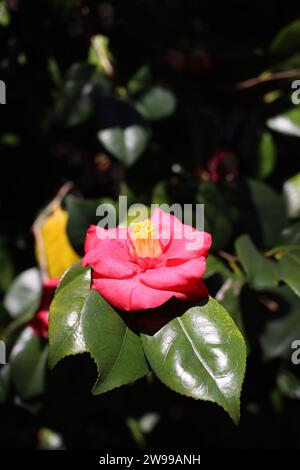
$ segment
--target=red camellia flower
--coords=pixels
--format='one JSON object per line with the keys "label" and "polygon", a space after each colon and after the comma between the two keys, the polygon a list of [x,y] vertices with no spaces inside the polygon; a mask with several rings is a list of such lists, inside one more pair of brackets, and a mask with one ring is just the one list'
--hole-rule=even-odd
{"label": "red camellia flower", "polygon": [[182,224],[179,219],[156,208],[152,217],[127,228],[104,229],[100,227],[91,226],[88,231],[85,243],[85,255],[82,262],[85,267],[89,266],[93,268],[91,287],[96,290],[111,304],[120,309],[130,311],[149,309],[158,307],[173,297],[186,301],[195,301],[207,297],[208,293],[205,285],[201,279],[205,271],[207,254],[211,244],[211,235],[205,232],[201,232],[188,225]]}
{"label": "red camellia flower", "polygon": [[59,278],[55,279],[49,279],[43,284],[41,301],[39,309],[29,324],[29,325],[37,335],[45,339],[49,338],[48,337],[48,331],[49,311],[50,305],[53,299],[55,291],[60,279]]}

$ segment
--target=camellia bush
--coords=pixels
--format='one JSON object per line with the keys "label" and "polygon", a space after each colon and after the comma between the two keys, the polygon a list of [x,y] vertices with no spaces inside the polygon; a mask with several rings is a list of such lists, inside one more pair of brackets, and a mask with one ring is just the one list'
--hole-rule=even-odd
{"label": "camellia bush", "polygon": [[[85,244],[86,253],[82,263],[77,263],[66,272],[59,285],[51,307],[50,320],[50,365],[54,366],[60,359],[68,355],[88,352],[96,362],[99,375],[92,392],[98,395],[140,378],[149,372],[148,364],[161,381],[177,392],[194,398],[217,402],[227,411],[236,423],[239,419],[239,398],[245,369],[246,349],[242,335],[226,310],[213,299],[208,297],[208,292],[201,279],[205,271],[205,262],[211,243],[210,235],[182,225],[178,219],[157,209],[151,218],[133,224],[131,229],[121,228],[107,230],[94,226],[90,227]],[[197,246],[187,249],[188,245],[193,243]],[[135,312],[127,318],[128,312]]]}
{"label": "camellia bush", "polygon": [[[242,8],[228,4],[216,7],[208,2],[154,2],[81,1],[13,2],[0,0],[0,78],[6,84],[6,104],[1,107],[0,122],[1,179],[0,288],[0,333],[4,354],[0,368],[0,405],[4,423],[0,428],[0,447],[24,449],[147,449],[199,447],[203,449],[299,448],[300,382],[300,175],[299,171],[300,139],[300,22],[292,8],[273,10],[257,1]],[[199,208],[203,208],[203,225],[197,223]]]}

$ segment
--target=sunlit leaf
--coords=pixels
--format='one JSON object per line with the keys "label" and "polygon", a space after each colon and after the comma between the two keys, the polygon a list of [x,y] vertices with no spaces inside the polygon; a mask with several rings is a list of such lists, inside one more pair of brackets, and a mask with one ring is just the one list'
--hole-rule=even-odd
{"label": "sunlit leaf", "polygon": [[153,370],[160,380],[173,390],[189,397],[216,402],[224,408],[235,422],[239,422],[240,393],[246,366],[246,349],[243,337],[230,316],[218,302],[210,298],[209,302],[202,306],[190,308],[187,312],[171,321],[153,335],[142,334],[142,340],[146,356]]}
{"label": "sunlit leaf", "polygon": [[269,128],[280,133],[296,137],[300,137],[300,106],[295,106],[295,107],[281,114],[271,118],[267,119],[267,124]]}
{"label": "sunlit leaf", "polygon": [[131,166],[141,155],[146,149],[149,138],[149,132],[143,127],[137,125],[133,125],[124,129],[117,127],[109,129],[105,129],[98,132],[98,137],[100,141],[106,149],[126,166]]}
{"label": "sunlit leaf", "polygon": [[300,172],[294,176],[286,181],[283,186],[283,192],[285,199],[287,208],[288,216],[292,218],[296,218],[300,216]]}
{"label": "sunlit leaf", "polygon": [[27,312],[29,313],[29,317],[34,314],[40,302],[41,288],[41,280],[39,272],[37,268],[31,268],[18,275],[11,285],[4,299],[4,306],[12,317],[16,318]]}

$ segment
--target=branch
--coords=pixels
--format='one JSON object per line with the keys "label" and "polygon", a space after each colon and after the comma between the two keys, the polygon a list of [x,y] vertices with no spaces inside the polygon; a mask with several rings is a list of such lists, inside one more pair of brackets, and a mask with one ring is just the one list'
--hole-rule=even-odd
{"label": "branch", "polygon": [[238,83],[235,86],[235,88],[240,89],[246,89],[271,81],[280,80],[288,78],[299,77],[300,75],[300,69],[295,69],[293,70],[284,71],[272,73],[273,72],[265,72],[260,75],[246,80]]}

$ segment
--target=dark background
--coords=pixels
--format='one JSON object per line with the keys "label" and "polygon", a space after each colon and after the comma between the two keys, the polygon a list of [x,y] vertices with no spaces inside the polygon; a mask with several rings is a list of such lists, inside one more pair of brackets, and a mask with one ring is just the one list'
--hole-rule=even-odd
{"label": "dark background", "polygon": [[[9,254],[15,275],[35,264],[32,224],[38,212],[55,194],[64,182],[72,180],[75,184],[74,193],[83,198],[118,197],[121,182],[125,180],[139,199],[150,201],[152,188],[161,180],[166,180],[172,197],[188,202],[193,199],[194,189],[206,181],[211,158],[222,150],[228,151],[232,156],[218,168],[221,188],[224,181],[234,181],[234,194],[228,201],[221,190],[220,197],[229,212],[247,191],[245,178],[257,178],[256,153],[251,149],[265,128],[266,118],[287,108],[289,81],[269,82],[242,90],[236,88],[237,83],[258,75],[273,66],[268,51],[271,41],[281,28],[298,17],[297,2],[239,1],[218,2],[190,0],[69,1],[49,0],[37,1],[7,0],[6,4],[10,14],[9,26],[0,27],[0,77],[7,85],[7,104],[0,107],[0,135],[13,134],[17,139],[10,145],[0,140],[0,204],[1,242]],[[282,395],[278,390],[277,378],[286,357],[277,357],[269,361],[264,360],[257,339],[269,317],[265,306],[259,303],[250,287],[245,287],[240,297],[245,325],[252,346],[242,396],[241,423],[237,428],[219,406],[182,397],[170,391],[155,379],[146,379],[98,397],[93,397],[90,392],[96,372],[88,357],[68,358],[53,371],[47,373],[47,387],[37,412],[20,405],[14,393],[1,407],[0,448],[35,449],[41,445],[41,429],[48,428],[61,435],[66,449],[135,449],[144,445],[149,449],[267,449],[300,448],[299,422],[300,412],[299,400]],[[65,126],[66,111],[60,112],[59,103],[64,93],[49,70],[49,61],[54,60],[62,78],[73,64],[86,62],[91,37],[97,34],[108,35],[115,68],[114,87],[123,87],[140,66],[148,64],[152,71],[153,80],[170,88],[178,100],[176,112],[167,119],[153,123],[151,136],[160,149],[150,146],[140,160],[127,170],[110,154],[109,170],[98,169],[94,155],[104,151],[97,139],[97,130],[120,120],[111,101],[96,94],[94,113],[74,126]],[[274,136],[278,154],[276,166],[264,182],[280,193],[283,182],[298,171],[300,150],[298,140],[278,134]],[[227,238],[221,234],[218,248],[233,253],[233,240],[242,232],[242,215],[235,221],[234,232]],[[151,432],[140,437],[137,422],[147,413],[155,413],[159,419]],[[254,214],[249,232],[260,248],[270,248],[261,235]],[[278,86],[282,92],[281,99],[267,107],[261,97]],[[171,168],[173,163],[180,163],[186,172],[180,181],[173,178]],[[129,112],[121,117],[127,122],[138,119]],[[217,289],[218,281],[210,280],[208,284],[212,292]],[[299,369],[289,366],[298,377]]]}

